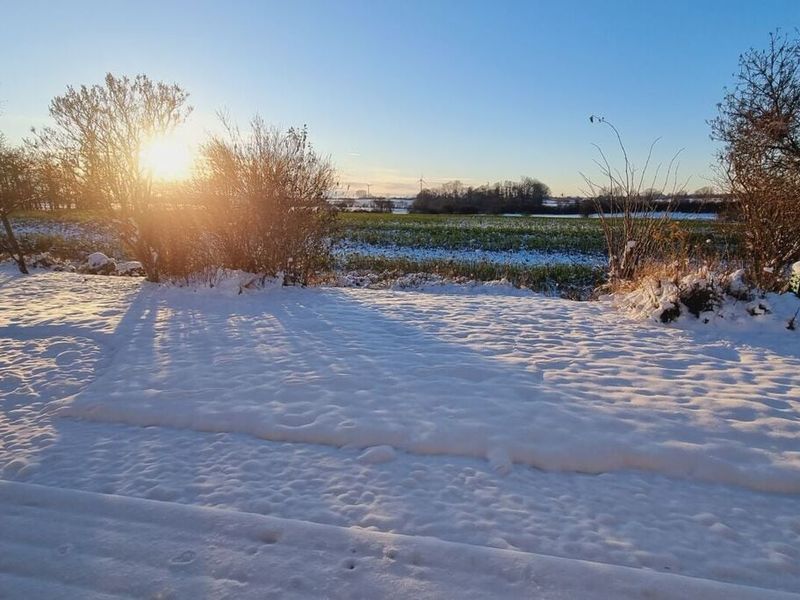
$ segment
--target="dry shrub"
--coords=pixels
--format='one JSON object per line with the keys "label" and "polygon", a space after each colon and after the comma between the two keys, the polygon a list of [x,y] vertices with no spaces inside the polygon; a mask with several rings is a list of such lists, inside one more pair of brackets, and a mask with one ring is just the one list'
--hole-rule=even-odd
{"label": "dry shrub", "polygon": [[[649,171],[653,152],[657,139],[650,147],[644,166],[640,169],[634,166],[615,126],[601,117],[592,116],[590,120],[607,126],[613,131],[622,159],[622,169],[613,167],[601,148],[596,146],[600,156],[595,162],[600,171],[601,180],[597,181],[587,176],[583,176],[595,205],[605,240],[608,254],[608,280],[611,287],[620,282],[635,280],[643,266],[656,260],[664,260],[670,252],[670,246],[679,241],[672,233],[678,226],[673,223],[670,212],[671,203],[684,186],[678,186],[676,162],[678,154],[674,155],[662,175],[658,166],[651,175]],[[666,200],[666,210],[657,209],[656,199],[662,206]]]}
{"label": "dry shrub", "polygon": [[21,273],[28,274],[24,251],[21,247],[13,230],[10,219],[10,213],[21,206],[31,198],[35,196],[35,185],[33,180],[31,162],[26,153],[19,149],[7,148],[3,137],[0,134],[0,226],[0,257],[5,253],[9,254],[16,263]]}
{"label": "dry shrub", "polygon": [[137,220],[138,232],[132,239],[141,240],[142,247],[134,254],[142,262],[146,272],[155,275],[157,281],[161,277],[176,279],[186,279],[192,274],[202,270],[213,264],[214,259],[207,241],[207,235],[204,230],[206,220],[202,209],[194,206],[161,204],[152,206],[140,212]]}
{"label": "dry shrub", "polygon": [[334,173],[329,160],[316,154],[309,144],[306,128],[283,131],[269,127],[257,116],[252,120],[249,134],[242,134],[236,127],[226,123],[227,135],[212,137],[202,150],[203,171],[196,183],[199,201],[205,209],[206,229],[220,266],[268,275],[283,272],[287,282],[307,283],[314,272],[328,265],[331,230],[335,214],[325,198],[334,185]]}
{"label": "dry shrub", "polygon": [[738,174],[732,178],[732,188],[736,190],[740,219],[743,225],[743,238],[745,254],[748,262],[748,276],[760,289],[777,291],[785,287],[790,276],[789,269],[792,264],[800,259],[800,176],[780,177],[768,174],[760,169],[739,169]]}

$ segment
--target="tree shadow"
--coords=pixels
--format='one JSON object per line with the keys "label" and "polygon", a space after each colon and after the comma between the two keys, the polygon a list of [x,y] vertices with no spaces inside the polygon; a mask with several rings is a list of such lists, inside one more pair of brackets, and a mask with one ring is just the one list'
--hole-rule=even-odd
{"label": "tree shadow", "polygon": [[[596,472],[623,468],[666,469],[669,475],[710,472],[714,456],[706,457],[689,447],[664,449],[676,443],[699,447],[733,443],[738,453],[750,447],[781,452],[784,440],[743,425],[766,415],[797,422],[797,407],[781,399],[792,390],[792,378],[779,373],[764,384],[764,371],[741,365],[737,350],[716,340],[678,349],[673,332],[629,326],[630,331],[605,330],[592,321],[593,315],[530,310],[545,299],[504,299],[519,303],[520,311],[506,310],[493,321],[491,303],[467,297],[453,313],[453,298],[333,289],[290,289],[229,299],[177,290],[141,295],[135,312],[118,329],[129,340],[110,369],[78,396],[69,415],[139,425],[157,425],[211,432],[239,432],[270,440],[362,447],[386,443],[416,453],[487,457],[496,449],[498,461],[522,462],[536,467]],[[735,376],[718,373],[725,363],[736,364]],[[697,375],[718,378],[713,387],[696,379]],[[725,392],[739,400],[727,407]]]}

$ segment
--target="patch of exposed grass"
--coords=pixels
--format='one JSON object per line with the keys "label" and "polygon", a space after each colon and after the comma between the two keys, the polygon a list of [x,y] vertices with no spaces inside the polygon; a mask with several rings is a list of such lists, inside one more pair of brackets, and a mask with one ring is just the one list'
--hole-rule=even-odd
{"label": "patch of exposed grass", "polygon": [[385,273],[394,276],[410,273],[430,273],[453,279],[466,279],[480,281],[506,280],[515,286],[574,299],[584,299],[589,297],[594,289],[604,281],[604,270],[583,265],[565,264],[526,266],[508,265],[486,262],[469,262],[438,260],[424,260],[420,261],[402,258],[374,257],[354,254],[343,259],[340,266],[346,270]]}
{"label": "patch of exposed grass", "polygon": [[20,245],[26,255],[48,252],[57,258],[69,260],[80,259],[92,252],[102,252],[108,256],[119,257],[124,257],[124,253],[118,243],[112,240],[105,241],[78,236],[64,236],[56,234],[30,234],[18,237]]}

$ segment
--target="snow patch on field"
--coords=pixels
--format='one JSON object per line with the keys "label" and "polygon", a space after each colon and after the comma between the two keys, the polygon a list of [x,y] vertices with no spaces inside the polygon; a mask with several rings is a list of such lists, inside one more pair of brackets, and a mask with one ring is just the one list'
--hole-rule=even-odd
{"label": "snow patch on field", "polygon": [[51,219],[14,218],[12,222],[15,234],[19,237],[38,236],[55,236],[65,238],[77,238],[85,240],[90,244],[99,244],[108,245],[116,242],[117,237],[110,226],[62,221]]}
{"label": "snow patch on field", "polygon": [[531,296],[540,294],[524,288],[518,288],[506,280],[482,281],[470,280],[466,278],[452,279],[429,273],[407,273],[394,277],[386,277],[381,274],[352,271],[337,275],[335,282],[335,286],[403,291],[429,292],[439,294],[495,295],[500,296]]}
{"label": "snow patch on field", "polygon": [[484,262],[524,266],[563,264],[574,264],[600,267],[605,265],[607,259],[604,255],[573,252],[548,252],[528,250],[499,251],[475,249],[457,249],[375,245],[348,241],[342,241],[334,249],[334,256],[344,258],[350,255],[360,255],[387,258],[403,258],[417,261],[436,260],[447,260],[461,262]]}

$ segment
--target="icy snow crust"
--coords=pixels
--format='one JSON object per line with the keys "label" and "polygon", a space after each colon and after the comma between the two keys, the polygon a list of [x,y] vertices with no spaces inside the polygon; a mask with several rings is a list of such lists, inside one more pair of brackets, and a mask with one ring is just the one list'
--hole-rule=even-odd
{"label": "icy snow crust", "polygon": [[[263,596],[277,583],[259,575],[276,572],[286,594],[315,598],[325,580],[334,591],[355,581],[379,597],[387,588],[407,597],[519,596],[600,598],[771,597],[770,592],[674,577],[678,574],[788,591],[800,591],[800,496],[768,493],[781,459],[793,486],[797,455],[798,332],[699,326],[681,322],[677,327],[627,322],[606,303],[576,303],[533,296],[481,295],[480,288],[436,287],[434,292],[274,288],[263,292],[161,288],[129,279],[51,273],[22,278],[0,268],[0,478],[25,484],[0,484],[0,597],[104,597],[96,573],[116,573],[134,596],[147,596],[168,569],[174,593],[224,588],[236,597]],[[312,544],[270,544],[271,555],[244,537],[209,534],[214,521],[241,531],[285,528],[329,548],[326,554]],[[646,569],[637,571],[453,545],[425,538],[376,537],[355,527]],[[709,459],[729,462],[741,485],[719,485],[725,478],[687,467]],[[676,441],[682,450],[672,470],[661,461],[640,467],[624,457],[671,453]],[[604,462],[616,450],[622,457],[600,476],[579,475],[598,453]],[[548,459],[549,472],[516,465],[519,447]],[[210,513],[175,503],[227,509]],[[387,551],[365,552],[377,539]],[[432,556],[453,556],[446,565],[431,560]],[[56,487],[113,495],[76,494]],[[295,520],[337,526],[321,529]],[[270,521],[243,512],[281,517]]]}

